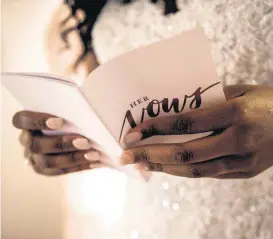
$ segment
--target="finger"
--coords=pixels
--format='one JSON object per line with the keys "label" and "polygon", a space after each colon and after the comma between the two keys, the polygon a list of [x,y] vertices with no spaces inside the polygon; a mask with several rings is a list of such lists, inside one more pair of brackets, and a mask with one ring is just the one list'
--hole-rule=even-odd
{"label": "finger", "polygon": [[68,36],[71,33],[75,31],[78,33],[80,32],[78,31],[81,27],[81,25],[85,20],[86,16],[84,11],[80,9],[79,8],[76,12],[75,16],[71,17],[66,19],[61,26],[62,26],[62,29],[60,29],[61,35],[60,33],[61,39],[61,41],[64,43],[62,48],[60,48],[60,51],[65,50],[63,49],[71,48],[71,43],[69,43]]}
{"label": "finger", "polygon": [[73,17],[72,17],[67,20],[67,22],[63,25],[62,29],[59,30],[60,34],[58,34],[58,37],[60,37],[61,44],[58,44],[63,47],[59,47],[59,52],[61,52],[69,48],[71,48],[71,43],[69,41],[68,36],[73,32],[78,32],[77,25],[78,25],[78,21]]}
{"label": "finger", "polygon": [[255,89],[256,86],[252,85],[245,85],[241,84],[243,85],[232,85],[224,87],[224,92],[227,99],[228,100],[242,96],[246,93],[254,89]]}
{"label": "finger", "polygon": [[212,178],[221,179],[245,179],[252,178],[254,175],[251,173],[241,172],[237,172],[235,173],[229,173],[221,175],[216,176],[218,177],[214,177]]}
{"label": "finger", "polygon": [[188,165],[173,165],[156,163],[144,162],[136,164],[136,166],[139,170],[152,171],[162,172],[173,175],[177,176],[193,178],[208,177],[215,177],[223,174],[239,172],[246,172],[251,166],[251,159],[245,157],[233,156],[226,156],[217,159],[201,163]]}
{"label": "finger", "polygon": [[84,11],[80,9],[77,9],[76,12],[75,16],[79,22],[84,22],[85,18],[86,18],[86,15]]}
{"label": "finger", "polygon": [[30,158],[31,154],[32,153],[28,150],[30,149],[25,148],[24,151],[24,158]]}
{"label": "finger", "polygon": [[55,25],[57,23],[58,28],[59,27],[65,24],[72,16],[72,10],[70,6],[66,4],[62,4],[55,12],[53,18],[54,23],[55,21]]}
{"label": "finger", "polygon": [[48,114],[35,112],[27,111],[22,111],[16,113],[13,118],[13,124],[16,128],[20,129],[31,130],[54,130],[61,129],[64,124],[64,120],[55,116]]}
{"label": "finger", "polygon": [[34,166],[35,164],[34,160],[32,158],[32,154],[29,150],[25,148],[24,150],[24,154],[25,162],[23,162],[27,165],[29,165]]}
{"label": "finger", "polygon": [[66,23],[62,25],[61,31],[63,31],[71,29],[77,29],[77,24],[78,26],[79,22],[75,17],[71,17],[65,22]]}
{"label": "finger", "polygon": [[80,150],[87,150],[91,149],[94,144],[89,140],[79,135],[74,135],[52,136],[34,136],[30,133],[27,133],[22,137],[21,142],[24,147],[28,148],[31,152],[42,154],[55,153],[59,153],[70,152]]}
{"label": "finger", "polygon": [[221,134],[207,137],[195,140],[180,144],[172,144],[150,145],[141,146],[129,149],[125,151],[121,158],[121,164],[131,164],[142,161],[146,161],[155,163],[170,164],[193,164],[221,157],[222,156],[235,154],[235,150],[233,144],[226,143],[233,139],[224,133]]}
{"label": "finger", "polygon": [[76,166],[81,164],[102,163],[103,158],[102,157],[101,153],[95,150],[89,150],[91,151],[80,152],[82,151],[77,151],[69,153],[52,155],[38,154],[33,153],[31,157],[35,164],[35,165],[40,167],[41,168],[66,168]]}
{"label": "finger", "polygon": [[79,34],[78,30],[75,30],[71,31],[64,36],[63,34],[67,33],[62,33],[62,37],[64,38],[63,41],[66,46],[61,48],[58,50],[58,54],[60,54],[60,57],[62,65],[72,70],[73,72],[73,68],[77,66],[76,65],[79,59],[82,55],[84,50],[84,46],[81,38]]}
{"label": "finger", "polygon": [[78,31],[76,30],[67,35],[68,39],[68,42],[70,46],[71,50],[73,53],[73,58],[71,60],[72,62],[76,62],[78,58],[82,55],[84,48],[84,46],[82,40]]}
{"label": "finger", "polygon": [[142,139],[148,138],[155,135],[173,135],[188,134],[208,132],[218,129],[226,128],[232,125],[233,120],[234,116],[234,106],[232,102],[224,102],[226,103],[209,108],[196,110],[182,114],[170,116],[162,117],[146,121],[140,125],[132,129],[124,138],[125,143],[129,144],[134,143]]}
{"label": "finger", "polygon": [[39,174],[46,176],[58,176],[67,174],[72,173],[79,172],[87,170],[89,170],[93,168],[98,168],[101,166],[92,166],[92,168],[91,167],[89,164],[82,164],[80,165],[79,165],[67,168],[59,169],[61,168],[44,168],[42,169],[37,167],[33,167],[34,171]]}
{"label": "finger", "polygon": [[[73,75],[72,75],[74,80],[75,79],[79,81],[79,82],[86,78],[91,71],[89,71],[89,67],[91,66],[85,64],[87,63],[84,61],[80,61],[76,67],[76,68]],[[76,62],[75,66],[77,64]]]}
{"label": "finger", "polygon": [[47,36],[46,40],[47,44],[50,48],[51,51],[57,52],[57,51],[63,44],[63,42],[60,37],[61,28],[67,23],[72,16],[71,8],[66,4],[61,4],[53,14],[51,20],[51,22],[47,30]]}
{"label": "finger", "polygon": [[[39,136],[43,136],[43,133],[40,131],[36,131],[22,130],[20,135],[19,137],[19,141],[21,144],[21,145],[25,147],[25,146],[29,144],[29,142],[31,139],[31,137]],[[27,156],[27,152],[31,152],[29,150],[25,152],[25,156]]]}

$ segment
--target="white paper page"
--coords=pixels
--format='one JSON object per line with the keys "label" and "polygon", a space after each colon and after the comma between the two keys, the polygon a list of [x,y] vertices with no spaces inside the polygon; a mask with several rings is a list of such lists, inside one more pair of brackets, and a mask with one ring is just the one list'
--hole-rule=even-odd
{"label": "white paper page", "polygon": [[2,84],[18,101],[23,107],[23,109],[31,111],[47,113],[66,119],[68,122],[62,130],[53,132],[54,134],[71,133],[75,133],[80,134],[98,143],[97,148],[102,149],[110,155],[121,155],[121,149],[93,111],[80,90],[77,85],[67,81],[63,81],[59,78],[55,80],[53,76],[42,74],[43,75],[35,74],[4,74],[2,77]]}
{"label": "white paper page", "polygon": [[[27,110],[49,113],[64,118],[75,125],[68,125],[63,131],[82,134],[102,145],[105,152],[117,163],[122,150],[118,143],[131,127],[125,115],[130,113],[135,124],[139,124],[143,115],[143,120],[149,119],[147,107],[150,115],[154,113],[160,117],[175,114],[172,108],[167,114],[163,110],[161,101],[169,101],[169,107],[174,98],[180,99],[178,107],[182,113],[191,110],[189,106],[191,102],[196,108],[196,98],[190,96],[194,94],[201,99],[200,108],[207,107],[226,100],[211,57],[209,43],[201,29],[185,32],[178,36],[131,52],[117,58],[97,68],[87,79],[81,89],[84,93],[85,97],[77,86],[68,81],[50,80],[50,77],[30,75],[7,75],[2,79],[2,83],[23,106]],[[157,136],[143,141],[139,144],[168,143],[176,143],[188,141],[208,134],[208,133],[195,135],[167,136]],[[181,108],[185,98],[186,102],[182,112]],[[132,173],[137,174],[133,169],[127,169]],[[197,90],[202,91],[209,89],[198,95]]]}
{"label": "white paper page", "polygon": [[[142,116],[144,121],[155,117],[150,117],[153,113],[159,117],[176,114],[173,109],[166,113],[164,112],[161,101],[168,102],[169,107],[173,99],[178,97],[179,101],[178,107],[182,113],[192,110],[189,105],[193,102],[193,108],[202,108],[211,106],[216,103],[222,103],[225,99],[223,90],[216,73],[215,67],[210,52],[210,44],[202,29],[187,31],[176,37],[159,42],[143,48],[135,50],[106,63],[93,72],[84,83],[83,89],[93,109],[114,137],[117,142],[122,139],[126,132],[133,127],[132,122],[140,125]],[[156,136],[145,140],[135,145],[162,143],[176,143],[188,141],[200,137],[206,136],[210,133],[203,133],[203,134],[172,136]],[[201,101],[200,106],[196,104],[195,97],[200,97]],[[131,115],[133,121],[129,123],[128,118],[126,114]],[[185,107],[181,111],[184,100],[186,101]],[[198,88],[202,93],[203,94],[198,94]],[[196,92],[195,96],[189,97]]]}

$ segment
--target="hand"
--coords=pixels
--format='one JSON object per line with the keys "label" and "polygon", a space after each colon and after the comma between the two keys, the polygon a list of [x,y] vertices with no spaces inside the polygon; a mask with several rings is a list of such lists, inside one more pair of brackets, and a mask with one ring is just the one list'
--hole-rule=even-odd
{"label": "hand", "polygon": [[61,4],[56,10],[53,14],[46,34],[46,51],[48,63],[51,71],[56,74],[73,78],[77,79],[80,78],[86,78],[89,73],[98,66],[94,53],[89,51],[85,55],[85,48],[77,28],[79,24],[85,20],[85,15],[83,11],[77,10],[75,16],[72,15],[70,7],[66,4]]}
{"label": "hand", "polygon": [[103,153],[98,151],[93,148],[94,144],[92,142],[80,135],[69,135],[47,136],[42,134],[41,130],[56,130],[61,129],[65,122],[64,120],[48,114],[27,111],[23,111],[15,114],[13,118],[13,123],[15,127],[23,130],[20,137],[20,141],[25,149],[25,156],[29,161],[35,172],[49,176],[65,174],[85,170],[107,166],[107,160]]}
{"label": "hand", "polygon": [[150,145],[132,148],[125,151],[121,159],[124,164],[128,164],[135,163],[140,170],[157,171],[184,177],[207,177],[223,179],[238,178],[250,178],[255,176],[269,168],[273,165],[273,87],[265,86],[236,85],[224,88],[228,101],[219,105],[205,109],[200,109],[174,116],[164,117],[146,121],[133,129],[126,135],[124,139],[127,143],[136,141],[150,137],[154,135],[170,135],[189,134],[214,131],[213,135],[180,144]]}

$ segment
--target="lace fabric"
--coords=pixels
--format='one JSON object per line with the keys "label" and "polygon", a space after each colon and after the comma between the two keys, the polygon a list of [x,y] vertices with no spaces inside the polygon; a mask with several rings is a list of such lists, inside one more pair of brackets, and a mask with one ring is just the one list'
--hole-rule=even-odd
{"label": "lace fabric", "polygon": [[[177,0],[179,12],[166,16],[162,15],[163,3],[151,4],[146,0],[139,0],[123,6],[111,0],[103,10],[96,23],[93,32],[93,41],[94,49],[101,64],[132,49],[178,34],[185,30],[192,29],[198,26],[203,26],[208,37],[212,44],[212,53],[219,76],[225,85],[241,83],[258,84],[273,84],[273,2],[269,0]],[[136,239],[179,239],[183,238],[196,239],[273,239],[273,169],[271,168],[257,177],[247,180],[186,179],[160,174],[153,175],[149,184],[144,184],[132,179],[128,179],[127,186],[126,202],[122,217],[110,228],[105,229],[103,238]]]}

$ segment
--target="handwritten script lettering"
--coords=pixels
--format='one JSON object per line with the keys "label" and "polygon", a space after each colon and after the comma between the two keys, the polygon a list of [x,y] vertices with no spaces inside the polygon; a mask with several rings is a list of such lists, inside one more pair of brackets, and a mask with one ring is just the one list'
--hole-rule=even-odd
{"label": "handwritten script lettering", "polygon": [[[220,82],[216,82],[218,83],[213,84],[202,90],[201,86],[195,90],[193,94],[189,95],[185,95],[182,104],[178,98],[174,98],[170,101],[170,99],[166,98],[164,98],[160,101],[156,99],[151,100],[147,106],[146,108],[142,108],[141,111],[141,118],[140,123],[144,122],[145,116],[149,116],[151,118],[155,118],[160,115],[161,111],[168,113],[172,111],[176,113],[181,113],[184,111],[187,104],[189,101],[189,108],[191,109],[195,109],[199,108],[202,104],[202,97],[201,97],[203,93],[219,84],[220,84]],[[137,126],[136,120],[135,120],[131,111],[132,110],[128,110],[125,115],[121,129],[119,139],[119,143],[123,134],[124,128],[126,121],[128,122],[131,128],[133,128]],[[144,102],[140,99],[130,104],[132,108],[138,104],[142,103]],[[144,97],[142,99],[147,102],[148,98],[149,97]],[[171,101],[170,105],[169,104]]]}

